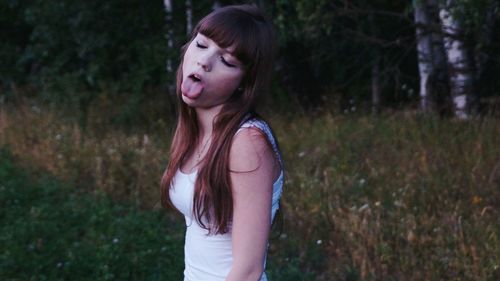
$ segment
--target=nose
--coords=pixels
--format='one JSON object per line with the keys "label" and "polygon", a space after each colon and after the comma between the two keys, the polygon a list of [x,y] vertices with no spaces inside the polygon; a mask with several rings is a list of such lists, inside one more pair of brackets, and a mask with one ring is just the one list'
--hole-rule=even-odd
{"label": "nose", "polygon": [[211,70],[210,64],[208,62],[198,61],[197,64],[198,65],[205,71],[208,72]]}
{"label": "nose", "polygon": [[210,57],[207,55],[203,56],[200,56],[198,60],[197,61],[197,65],[201,67],[204,71],[208,72],[212,70],[211,69]]}

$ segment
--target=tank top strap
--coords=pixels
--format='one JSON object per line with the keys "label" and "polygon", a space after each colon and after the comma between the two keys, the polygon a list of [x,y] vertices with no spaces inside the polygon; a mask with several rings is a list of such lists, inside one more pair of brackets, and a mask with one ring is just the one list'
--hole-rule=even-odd
{"label": "tank top strap", "polygon": [[274,152],[281,166],[283,167],[283,163],[282,159],[281,154],[278,148],[278,145],[269,125],[263,120],[257,118],[251,117],[249,118],[245,118],[243,122],[241,123],[240,127],[236,133],[236,134],[246,128],[256,128],[263,132],[272,146]]}

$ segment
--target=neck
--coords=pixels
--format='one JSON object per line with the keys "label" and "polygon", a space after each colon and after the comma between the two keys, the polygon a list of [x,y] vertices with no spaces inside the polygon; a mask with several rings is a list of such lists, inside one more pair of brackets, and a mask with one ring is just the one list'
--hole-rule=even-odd
{"label": "neck", "polygon": [[223,105],[219,105],[214,107],[208,108],[195,108],[197,115],[200,132],[200,140],[205,139],[203,138],[211,137],[213,131],[213,127],[214,121],[217,115],[220,111]]}

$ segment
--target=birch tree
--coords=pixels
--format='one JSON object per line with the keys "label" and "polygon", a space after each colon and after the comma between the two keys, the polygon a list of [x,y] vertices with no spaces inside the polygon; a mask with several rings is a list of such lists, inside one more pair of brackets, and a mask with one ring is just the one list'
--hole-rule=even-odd
{"label": "birch tree", "polygon": [[469,117],[474,96],[474,65],[470,57],[470,53],[464,39],[464,31],[462,23],[456,14],[457,4],[455,0],[446,0],[440,7],[439,16],[441,21],[441,25],[444,36],[444,45],[447,58],[450,86],[450,92],[453,103],[453,109],[455,116],[461,119],[465,119]]}
{"label": "birch tree", "polygon": [[416,28],[418,63],[420,82],[419,97],[420,95],[420,109],[424,112],[432,112],[443,106],[442,104],[448,91],[447,86],[446,60],[443,45],[443,39],[439,27],[438,7],[437,0],[416,0],[413,2],[414,12],[414,20]]}
{"label": "birch tree", "polygon": [[216,0],[217,1],[214,1],[212,6],[212,10],[215,10],[221,7],[221,6],[220,2]]}
{"label": "birch tree", "polygon": [[168,75],[171,75],[173,72],[171,54],[173,50],[173,32],[172,11],[172,0],[164,0],[164,4],[166,16],[165,18],[166,20],[167,30],[166,34],[167,44],[167,53],[166,70]]}
{"label": "birch tree", "polygon": [[186,17],[186,33],[189,37],[191,35],[193,27],[193,18],[192,20],[193,15],[192,2],[191,0],[187,0],[185,1]]}

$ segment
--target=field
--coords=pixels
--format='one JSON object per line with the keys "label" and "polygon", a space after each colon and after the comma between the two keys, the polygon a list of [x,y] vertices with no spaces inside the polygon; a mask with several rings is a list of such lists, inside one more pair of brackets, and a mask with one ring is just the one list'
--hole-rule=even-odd
{"label": "field", "polygon": [[[267,271],[271,280],[500,280],[500,136],[500,120],[487,117],[465,121],[401,113],[383,114],[379,116],[334,114],[326,112],[308,116],[300,114],[268,114],[283,151],[286,167],[286,179],[281,211],[282,218],[273,229]],[[159,179],[167,162],[171,123],[161,119],[147,129],[130,132],[103,126],[93,118],[84,131],[76,122],[64,118],[54,110],[23,105],[14,108],[0,107],[0,179],[1,227],[0,280],[180,280],[182,273],[183,219],[171,211],[160,210],[158,200]]]}

